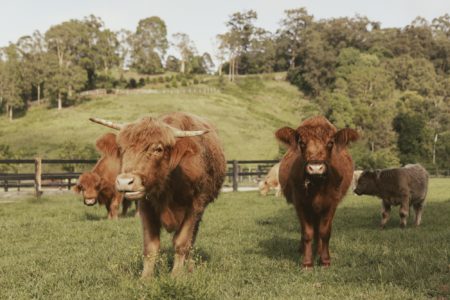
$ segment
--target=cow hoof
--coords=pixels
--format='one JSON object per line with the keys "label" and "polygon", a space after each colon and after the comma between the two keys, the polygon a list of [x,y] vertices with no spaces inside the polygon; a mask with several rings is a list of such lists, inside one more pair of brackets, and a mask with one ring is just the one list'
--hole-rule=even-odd
{"label": "cow hoof", "polygon": [[313,268],[313,263],[303,263],[302,265],[302,269],[307,270],[312,270]]}
{"label": "cow hoof", "polygon": [[401,223],[400,226],[401,229],[404,229],[406,226],[406,224]]}
{"label": "cow hoof", "polygon": [[325,268],[330,267],[331,264],[329,260],[327,261],[321,261],[321,266],[323,267],[327,267]]}

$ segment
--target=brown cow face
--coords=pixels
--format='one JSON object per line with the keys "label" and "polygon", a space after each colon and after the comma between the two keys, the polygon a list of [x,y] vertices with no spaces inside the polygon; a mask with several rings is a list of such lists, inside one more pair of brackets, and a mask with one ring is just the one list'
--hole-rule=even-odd
{"label": "brown cow face", "polygon": [[299,152],[304,163],[306,174],[313,177],[322,177],[327,175],[332,155],[334,151],[339,151],[347,145],[350,141],[354,141],[359,137],[355,130],[348,128],[342,129],[336,132],[336,130],[329,122],[312,126],[300,126],[297,130],[287,127],[281,128],[276,132],[276,136],[280,141]]}
{"label": "brown cow face", "polygon": [[357,195],[372,195],[376,193],[376,183],[378,175],[377,171],[364,171],[360,176],[357,182],[357,185],[354,191]]}
{"label": "brown cow face", "polygon": [[74,188],[75,192],[82,194],[84,200],[84,204],[90,206],[96,204],[99,191],[100,191],[102,182],[101,178],[98,174],[90,172],[86,172],[80,176],[76,185]]}
{"label": "brown cow face", "polygon": [[164,183],[167,179],[171,169],[169,165],[171,152],[176,140],[170,129],[155,120],[146,120],[141,122],[129,125],[120,132],[118,139],[118,143],[121,150],[122,159],[121,174],[117,175],[116,187],[119,191],[123,192],[126,199],[133,200],[138,200],[144,198],[146,194],[158,193],[158,191],[164,187]]}

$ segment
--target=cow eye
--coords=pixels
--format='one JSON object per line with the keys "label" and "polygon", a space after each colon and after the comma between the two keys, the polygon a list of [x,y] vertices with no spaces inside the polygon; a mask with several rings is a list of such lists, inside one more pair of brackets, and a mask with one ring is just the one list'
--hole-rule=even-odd
{"label": "cow eye", "polygon": [[304,143],[301,139],[300,141],[299,139],[298,144],[301,148],[305,148],[306,147],[306,143]]}
{"label": "cow eye", "polygon": [[334,143],[333,141],[329,141],[327,144],[327,147],[331,149],[333,147]]}
{"label": "cow eye", "polygon": [[163,147],[161,146],[157,146],[154,150],[157,154],[158,152],[158,154],[163,152]]}

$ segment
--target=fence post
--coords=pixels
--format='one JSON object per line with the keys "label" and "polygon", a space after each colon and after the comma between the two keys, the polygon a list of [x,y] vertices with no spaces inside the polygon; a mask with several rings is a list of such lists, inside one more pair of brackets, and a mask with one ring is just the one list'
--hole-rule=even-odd
{"label": "fence post", "polygon": [[8,181],[6,178],[4,181],[4,191],[7,192],[8,192]]}
{"label": "fence post", "polygon": [[233,160],[233,192],[237,192],[238,190],[238,185],[239,167],[238,162],[237,160]]}
{"label": "fence post", "polygon": [[42,194],[42,189],[41,185],[42,181],[41,182],[42,176],[42,159],[38,157],[36,157],[35,160],[35,194],[37,198],[41,198],[40,197]]}
{"label": "fence post", "polygon": [[68,178],[68,190],[72,189],[71,188],[71,178]]}

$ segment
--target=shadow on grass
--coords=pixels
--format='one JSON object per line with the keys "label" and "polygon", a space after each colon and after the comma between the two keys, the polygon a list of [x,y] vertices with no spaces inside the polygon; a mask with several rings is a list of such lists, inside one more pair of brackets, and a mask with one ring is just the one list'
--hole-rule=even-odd
{"label": "shadow on grass", "polygon": [[[173,248],[171,247],[167,249],[161,249],[160,253],[159,253],[156,265],[155,276],[159,277],[168,275],[172,269],[174,262],[174,257],[175,253]],[[121,271],[130,275],[133,277],[139,278],[143,269],[143,255],[136,255],[133,259],[131,264],[125,263],[120,266]],[[204,264],[210,260],[210,254],[204,250],[200,248],[194,248],[192,253],[192,257],[194,261],[194,268],[193,272],[195,272],[195,269],[200,267]],[[188,262],[186,259],[185,265],[187,268]],[[188,273],[187,269],[185,273]]]}
{"label": "shadow on grass", "polygon": [[85,212],[84,220],[91,221],[98,221],[107,219],[107,217],[105,216],[100,216],[100,215],[87,212]]}

